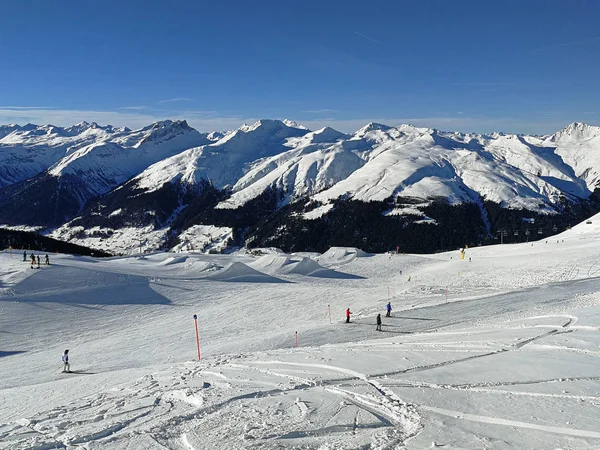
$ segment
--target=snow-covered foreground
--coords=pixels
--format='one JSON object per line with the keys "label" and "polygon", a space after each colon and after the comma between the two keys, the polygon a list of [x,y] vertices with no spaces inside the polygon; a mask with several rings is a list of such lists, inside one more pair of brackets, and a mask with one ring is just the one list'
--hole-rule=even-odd
{"label": "snow-covered foreground", "polygon": [[[66,255],[50,255],[52,265],[33,270],[18,252],[0,254],[0,449],[85,449],[390,448],[582,448],[600,448],[600,220],[600,216],[546,242],[468,249],[464,261],[457,252],[429,255],[364,255],[351,249],[333,249],[318,258],[314,255],[190,255],[158,253],[144,256],[100,260]],[[393,307],[392,318],[383,317],[383,332],[375,332],[375,315],[384,312],[389,297]],[[73,374],[63,374],[59,355],[69,347]],[[193,315],[198,314],[202,359],[198,363]],[[345,308],[352,309],[352,324],[343,323]]]}

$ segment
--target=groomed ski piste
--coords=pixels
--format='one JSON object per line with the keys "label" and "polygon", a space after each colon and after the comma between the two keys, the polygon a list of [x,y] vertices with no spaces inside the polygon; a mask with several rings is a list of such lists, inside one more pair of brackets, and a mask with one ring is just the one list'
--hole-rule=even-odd
{"label": "groomed ski piste", "polygon": [[[353,248],[334,248],[321,255],[306,253],[288,255],[274,250],[226,255],[160,253],[103,259],[50,254],[51,265],[32,270],[19,251],[0,253],[0,449],[404,449],[600,449],[600,215],[563,233],[538,242],[466,249],[464,260],[458,251],[428,255],[370,255]],[[61,353],[69,348],[72,373],[62,373]],[[202,359],[198,360],[193,314],[197,315]],[[382,313],[383,332],[375,331],[376,314]],[[392,303],[392,318],[385,317],[385,304]],[[346,325],[344,311],[350,307],[352,322]]]}

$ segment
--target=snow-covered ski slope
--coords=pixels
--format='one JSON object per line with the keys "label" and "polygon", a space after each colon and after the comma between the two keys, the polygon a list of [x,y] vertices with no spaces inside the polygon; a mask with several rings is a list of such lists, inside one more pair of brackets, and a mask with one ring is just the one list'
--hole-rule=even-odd
{"label": "snow-covered ski slope", "polygon": [[[267,250],[263,254],[209,255],[155,253],[139,257],[100,259],[51,254],[51,265],[32,270],[18,251],[0,253],[0,449],[210,449],[275,448],[328,449],[383,448],[600,449],[600,220],[599,216],[545,242],[467,249],[464,261],[458,251],[431,255],[368,255],[355,249],[335,248],[320,256],[312,254],[289,255]],[[70,348],[72,374],[61,374],[60,354]],[[202,357],[198,363],[193,314],[198,315]],[[375,332],[376,313],[383,314],[383,332]],[[344,324],[344,310],[350,306],[353,323]],[[384,317],[388,297],[393,306],[392,318]]]}

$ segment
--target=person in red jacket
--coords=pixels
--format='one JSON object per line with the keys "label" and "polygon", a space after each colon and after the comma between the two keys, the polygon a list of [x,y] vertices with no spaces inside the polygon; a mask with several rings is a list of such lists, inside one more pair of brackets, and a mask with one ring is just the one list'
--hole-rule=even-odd
{"label": "person in red jacket", "polygon": [[346,313],[346,323],[350,323],[350,314],[351,316],[350,308],[347,308]]}

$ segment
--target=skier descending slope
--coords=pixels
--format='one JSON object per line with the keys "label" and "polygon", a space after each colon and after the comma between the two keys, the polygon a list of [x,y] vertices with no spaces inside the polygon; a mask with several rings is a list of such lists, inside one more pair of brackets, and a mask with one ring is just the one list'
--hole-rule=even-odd
{"label": "skier descending slope", "polygon": [[346,323],[350,323],[350,314],[351,316],[350,308],[347,308],[346,313]]}
{"label": "skier descending slope", "polygon": [[386,306],[386,311],[387,309],[386,316],[387,317],[391,317],[391,311],[392,309],[391,304],[389,301],[388,304]]}
{"label": "skier descending slope", "polygon": [[62,355],[62,361],[64,365],[63,370],[63,372],[70,372],[69,355],[68,356],[69,351],[67,348]]}
{"label": "skier descending slope", "polygon": [[382,331],[382,327],[381,329],[382,323],[381,314],[378,314],[377,317],[376,321],[377,323],[376,331]]}

